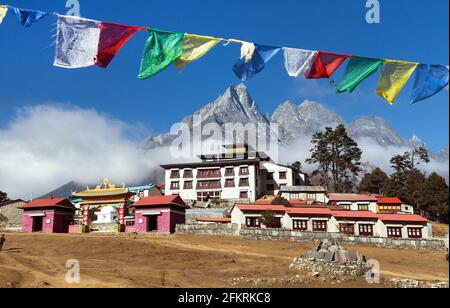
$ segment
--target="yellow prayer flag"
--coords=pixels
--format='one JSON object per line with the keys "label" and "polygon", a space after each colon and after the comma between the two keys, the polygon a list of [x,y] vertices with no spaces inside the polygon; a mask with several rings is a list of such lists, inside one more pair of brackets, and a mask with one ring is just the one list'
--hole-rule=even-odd
{"label": "yellow prayer flag", "polygon": [[410,62],[389,60],[385,60],[380,80],[376,91],[378,95],[379,95],[391,104],[393,104],[396,98],[416,69],[419,63],[414,62]]}
{"label": "yellow prayer flag", "polygon": [[177,68],[181,69],[190,63],[199,59],[202,57],[218,44],[222,40],[213,37],[185,34],[183,44],[183,52],[181,56],[176,60],[175,65]]}
{"label": "yellow prayer flag", "polygon": [[0,5],[0,24],[2,23],[4,18],[6,15],[8,11],[8,7],[4,5]]}

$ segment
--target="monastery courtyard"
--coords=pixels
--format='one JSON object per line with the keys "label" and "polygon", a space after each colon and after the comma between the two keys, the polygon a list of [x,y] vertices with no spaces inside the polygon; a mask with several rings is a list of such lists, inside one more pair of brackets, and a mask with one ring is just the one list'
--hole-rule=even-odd
{"label": "monastery courtyard", "polygon": [[[377,287],[390,287],[392,278],[407,278],[425,281],[440,281],[449,279],[449,268],[444,252],[386,249],[349,245],[344,247],[358,251],[370,259],[376,259],[381,262],[382,282],[378,285],[368,285],[363,278],[348,278],[341,281],[333,281],[320,277],[316,278],[304,273],[289,269],[292,260],[314,246],[314,243],[304,243],[256,241],[229,237],[214,237],[183,235],[148,235],[139,237],[134,235],[108,235],[6,234],[7,240],[4,251],[0,252],[0,288],[27,287],[101,287],[177,287],[198,288],[221,287],[229,288],[250,287]],[[65,278],[67,270],[65,266],[68,259],[75,259],[80,262],[81,272],[81,284],[73,286],[66,283]]]}

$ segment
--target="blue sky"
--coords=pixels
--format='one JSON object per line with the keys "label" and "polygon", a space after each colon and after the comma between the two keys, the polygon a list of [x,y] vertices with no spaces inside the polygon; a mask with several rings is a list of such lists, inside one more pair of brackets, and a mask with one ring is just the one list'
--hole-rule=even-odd
{"label": "blue sky", "polygon": [[[80,0],[82,16],[94,19],[134,25],[150,26],[154,28],[240,39],[266,44],[354,54],[358,55],[448,65],[448,41],[449,35],[448,0],[412,0],[381,1],[381,24],[371,25],[365,22],[365,0],[289,0],[269,1],[265,0],[189,1],[174,0],[170,1],[136,0],[130,1]],[[151,134],[168,130],[173,123],[213,100],[230,85],[240,83],[231,70],[239,55],[239,46],[218,47],[205,57],[189,66],[181,73],[173,68],[143,82],[136,79],[146,35],[145,31],[136,35],[124,48],[106,71],[96,67],[78,70],[65,70],[52,66],[54,54],[53,39],[55,18],[49,17],[27,29],[23,28],[12,15],[8,15],[0,29],[0,58],[2,62],[0,72],[1,95],[0,100],[0,129],[13,119],[18,108],[25,106],[61,102],[109,114],[128,123],[143,124]],[[246,84],[263,113],[272,113],[278,104],[288,99],[298,103],[306,99],[316,100],[342,115],[348,122],[365,115],[378,115],[384,117],[404,137],[409,138],[415,133],[435,151],[449,145],[448,92],[444,92],[422,103],[412,106],[408,104],[410,82],[392,108],[375,94],[376,78],[369,79],[352,94],[334,94],[327,80],[309,81],[287,77],[281,54],[270,62],[264,71]],[[65,13],[65,0],[3,0],[6,5]]]}

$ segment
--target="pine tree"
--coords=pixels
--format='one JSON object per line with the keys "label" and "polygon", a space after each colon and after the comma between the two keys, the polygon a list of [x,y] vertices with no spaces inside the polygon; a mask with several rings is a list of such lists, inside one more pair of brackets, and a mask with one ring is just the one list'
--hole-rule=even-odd
{"label": "pine tree", "polygon": [[1,191],[0,192],[0,203],[4,202],[9,200],[6,193],[5,193]]}
{"label": "pine tree", "polygon": [[423,185],[420,194],[419,201],[421,205],[421,209],[430,213],[442,222],[449,223],[449,188],[444,178],[440,176],[436,173],[432,173],[426,180]]}
{"label": "pine tree", "polygon": [[386,183],[389,179],[388,175],[379,168],[375,168],[371,173],[366,173],[361,181],[360,185],[359,186],[359,192],[360,192],[383,195],[383,188]]}
{"label": "pine tree", "polygon": [[333,192],[348,192],[353,190],[358,176],[361,171],[361,160],[362,152],[359,148],[357,143],[353,139],[348,136],[344,125],[339,125],[336,129],[326,128],[325,132],[320,132],[315,134],[312,139],[312,143],[314,147],[311,151],[311,158],[307,160],[307,164],[316,164],[318,168],[315,174],[320,174],[323,184]]}

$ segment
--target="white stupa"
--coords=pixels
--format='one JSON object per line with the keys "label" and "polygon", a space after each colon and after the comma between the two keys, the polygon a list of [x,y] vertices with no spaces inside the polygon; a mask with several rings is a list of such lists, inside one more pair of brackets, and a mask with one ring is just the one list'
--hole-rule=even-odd
{"label": "white stupa", "polygon": [[106,206],[102,208],[100,212],[94,214],[97,216],[97,220],[92,223],[97,224],[111,224],[116,223],[119,215],[118,209],[116,207],[112,206]]}

